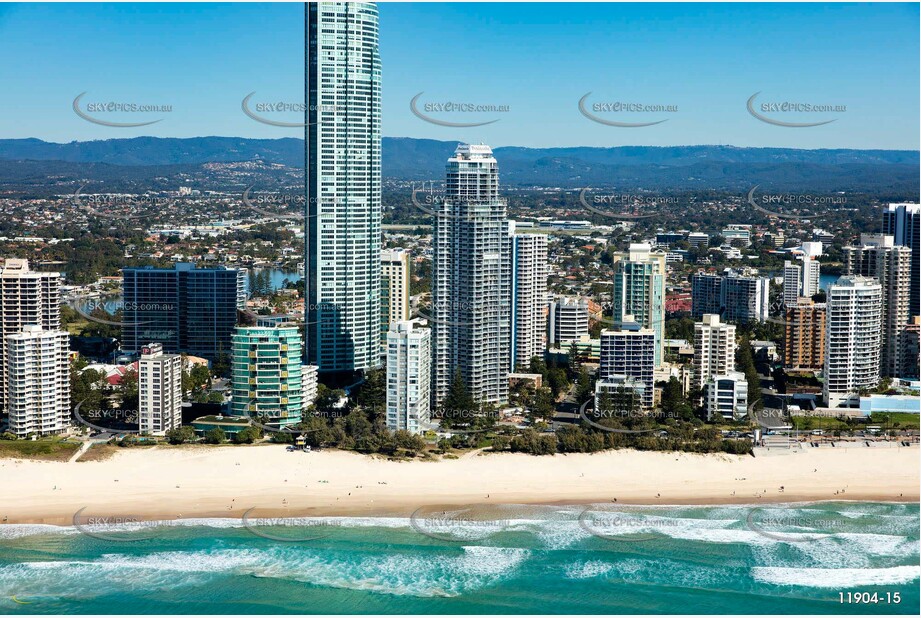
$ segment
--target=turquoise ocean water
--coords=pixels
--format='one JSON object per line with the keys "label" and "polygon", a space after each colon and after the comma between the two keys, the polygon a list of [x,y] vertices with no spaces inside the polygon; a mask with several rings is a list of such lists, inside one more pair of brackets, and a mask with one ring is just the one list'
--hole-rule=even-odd
{"label": "turquoise ocean water", "polygon": [[[0,614],[160,613],[243,614],[306,613],[676,613],[707,614],[792,613],[919,614],[919,505],[840,502],[781,506],[652,507],[632,508],[597,505],[587,511],[579,507],[493,507],[487,520],[481,513],[427,509],[411,518],[336,518],[288,520],[198,520],[175,525],[138,524],[137,528],[86,526],[81,529],[26,525],[0,525]],[[840,604],[840,592],[877,593],[877,604]]]}

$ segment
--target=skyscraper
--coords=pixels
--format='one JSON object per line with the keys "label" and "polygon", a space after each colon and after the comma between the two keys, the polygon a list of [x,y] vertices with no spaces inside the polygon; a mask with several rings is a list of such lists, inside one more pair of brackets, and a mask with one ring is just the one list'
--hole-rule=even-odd
{"label": "skyscraper", "polygon": [[501,403],[507,400],[510,359],[511,268],[509,230],[505,202],[498,195],[498,165],[489,146],[461,144],[447,163],[446,197],[436,209],[433,238],[433,269],[432,296],[434,405],[440,404],[452,382],[455,371],[459,370],[470,394],[480,403]]}
{"label": "skyscraper", "polygon": [[0,414],[7,410],[5,398],[7,380],[5,342],[7,336],[21,332],[25,326],[39,326],[48,331],[60,329],[60,292],[61,278],[58,272],[35,272],[30,269],[28,259],[7,259],[0,269]]}
{"label": "skyscraper", "polygon": [[232,374],[232,414],[257,419],[261,422],[282,428],[295,425],[301,420],[303,411],[306,407],[303,396],[302,357],[301,338],[297,327],[291,323],[272,327],[237,327],[233,335]]}
{"label": "skyscraper", "polygon": [[921,205],[910,203],[902,203],[898,204],[889,204],[883,212],[882,234],[893,236],[895,245],[908,247],[912,250],[911,263],[909,311],[911,316],[921,315]]}
{"label": "skyscraper", "polygon": [[548,318],[549,324],[549,344],[553,346],[566,346],[570,343],[589,336],[589,309],[588,302],[585,298],[563,297],[558,297],[549,304]]}
{"label": "skyscraper", "polygon": [[607,382],[619,376],[633,379],[633,384],[638,388],[642,385],[641,407],[648,410],[652,408],[654,399],[655,341],[655,332],[651,329],[641,327],[639,323],[632,321],[630,315],[626,315],[620,329],[601,331],[601,349],[598,379]]}
{"label": "skyscraper", "polygon": [[22,439],[31,435],[43,436],[63,433],[67,427],[70,415],[69,334],[65,331],[44,329],[39,325],[26,325],[19,332],[6,336],[4,346],[7,395],[6,408],[8,412],[10,431]]}
{"label": "skyscraper", "polygon": [[337,374],[347,380],[354,374],[380,365],[381,325],[381,64],[378,43],[378,10],[374,3],[356,2],[307,3],[307,51],[305,152],[307,164],[305,212],[305,288],[306,360],[317,365],[321,374]]}
{"label": "skyscraper", "polygon": [[386,420],[387,428],[393,431],[406,430],[415,433],[423,433],[431,420],[430,396],[431,346],[431,331],[427,328],[420,328],[411,321],[400,321],[392,324],[387,335],[387,353]]}
{"label": "skyscraper", "polygon": [[746,275],[730,270],[723,279],[720,292],[722,316],[725,321],[742,324],[758,321],[765,321],[769,314],[769,295],[770,283],[768,278],[751,275]]}
{"label": "skyscraper", "polygon": [[838,407],[850,400],[860,389],[877,387],[880,375],[880,356],[882,287],[875,279],[848,275],[840,278],[836,284],[829,287],[827,298],[827,325],[823,396],[829,407]]}
{"label": "skyscraper", "polygon": [[139,429],[143,435],[164,436],[167,432],[180,426],[182,422],[182,356],[175,354],[164,354],[160,343],[142,348],[142,353],[138,363]]}
{"label": "skyscraper", "polygon": [[148,267],[122,269],[123,287],[122,349],[137,352],[148,343],[161,343],[165,353],[185,353],[214,360],[223,355],[229,355],[233,330],[236,323],[238,309],[245,308],[247,278],[245,269],[211,268],[196,268],[192,263],[178,263],[171,270]]}
{"label": "skyscraper", "polygon": [[698,273],[692,276],[692,317],[698,319],[707,314],[718,314],[726,321],[741,323],[766,320],[769,314],[769,279],[727,268],[722,275]]}
{"label": "skyscraper", "polygon": [[731,324],[721,323],[719,315],[713,314],[705,314],[700,323],[695,323],[693,368],[694,368],[693,384],[695,388],[702,389],[711,377],[717,375],[725,375],[734,370],[736,342],[735,337],[736,326]]}
{"label": "skyscraper", "polygon": [[822,255],[822,242],[806,242],[800,249],[794,251],[799,263],[788,261],[784,262],[783,281],[783,300],[785,304],[795,304],[799,297],[811,298],[820,291],[820,264],[817,258]]}
{"label": "skyscraper", "polygon": [[389,329],[389,325],[395,322],[408,320],[410,312],[409,285],[410,268],[409,263],[410,253],[405,250],[386,250],[381,253],[382,298],[382,308],[384,321],[381,328],[385,331]]}
{"label": "skyscraper", "polygon": [[720,296],[723,276],[715,274],[697,273],[691,276],[692,296],[692,309],[691,314],[693,319],[697,320],[701,319],[703,315],[710,314],[720,314],[722,310]]}
{"label": "skyscraper", "polygon": [[784,316],[784,329],[783,352],[784,365],[788,368],[798,370],[808,369],[812,370],[821,369],[824,364],[826,326],[826,303],[814,303],[811,299],[800,297],[795,303],[786,305]]}
{"label": "skyscraper", "polygon": [[664,312],[666,265],[665,253],[653,252],[649,244],[635,243],[630,245],[628,253],[615,256],[613,288],[613,321],[617,324],[625,322],[628,315],[643,327],[652,330],[655,334],[655,366],[661,365],[664,357]]}
{"label": "skyscraper", "polygon": [[546,346],[547,326],[547,236],[542,234],[515,234],[513,226],[510,239],[512,265],[511,269],[512,283],[511,316],[510,371],[514,372],[516,365],[528,365],[532,357],[542,355]]}
{"label": "skyscraper", "polygon": [[896,377],[901,375],[908,346],[907,331],[909,323],[910,283],[912,250],[905,246],[896,246],[892,236],[861,234],[859,245],[842,248],[846,275],[858,275],[875,278],[882,287],[882,327],[881,376]]}

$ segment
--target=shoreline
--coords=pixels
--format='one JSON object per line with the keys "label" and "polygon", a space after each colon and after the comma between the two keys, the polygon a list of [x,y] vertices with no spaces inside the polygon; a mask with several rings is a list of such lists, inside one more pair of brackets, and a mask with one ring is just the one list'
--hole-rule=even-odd
{"label": "shoreline", "polygon": [[659,506],[701,506],[809,503],[837,501],[915,503],[919,502],[919,447],[806,450],[748,456],[624,450],[536,457],[522,454],[469,452],[456,459],[433,461],[395,461],[343,451],[289,452],[280,444],[245,447],[155,447],[141,451],[125,450],[104,461],[64,462],[0,459],[0,474],[6,495],[14,499],[0,501],[0,524],[32,524],[73,525],[75,514],[84,509],[82,517],[133,517],[146,521],[174,521],[178,519],[241,519],[244,511],[254,509],[252,517],[408,517],[421,507],[510,505],[558,507],[599,504]]}

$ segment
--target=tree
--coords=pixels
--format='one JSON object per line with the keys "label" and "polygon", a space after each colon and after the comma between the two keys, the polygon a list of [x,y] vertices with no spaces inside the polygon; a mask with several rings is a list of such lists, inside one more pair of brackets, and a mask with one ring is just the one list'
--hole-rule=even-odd
{"label": "tree", "polygon": [[363,410],[359,409],[353,409],[345,418],[345,427],[348,435],[356,440],[373,435],[373,426]]}
{"label": "tree", "polygon": [[752,349],[747,335],[743,335],[737,348],[735,359],[740,371],[745,375],[748,387],[748,402],[750,409],[755,409],[756,406],[761,403],[761,380],[755,365]]}
{"label": "tree", "polygon": [[578,377],[576,395],[576,400],[579,402],[583,402],[592,397],[594,391],[590,376],[585,368],[580,366]]}
{"label": "tree", "polygon": [[576,341],[572,341],[567,354],[570,375],[574,378],[579,375],[582,368],[582,356]]}
{"label": "tree", "polygon": [[136,370],[132,368],[127,371],[122,377],[121,383],[118,385],[121,392],[121,409],[126,410],[139,410],[139,393],[138,374]]}
{"label": "tree", "polygon": [[399,430],[393,433],[394,444],[398,448],[416,454],[422,451],[425,447],[425,440],[420,436],[404,430]]}
{"label": "tree", "polygon": [[507,450],[509,447],[510,441],[508,437],[501,435],[497,435],[492,439],[492,443],[491,450],[496,452],[501,451]]}
{"label": "tree", "polygon": [[459,368],[456,368],[450,390],[441,403],[442,415],[442,425],[446,428],[454,428],[458,426],[465,426],[471,423],[474,415],[479,411],[475,399],[470,395]]}
{"label": "tree", "polygon": [[365,380],[357,389],[355,400],[358,405],[368,410],[373,409],[383,409],[386,404],[386,375],[385,370],[381,368],[369,370],[365,376]]}
{"label": "tree", "polygon": [[538,420],[549,421],[553,418],[555,411],[555,403],[550,389],[544,387],[537,390],[534,395],[530,409],[532,420]]}
{"label": "tree", "polygon": [[226,439],[226,435],[223,429],[218,427],[208,430],[204,435],[205,442],[209,444],[219,444],[223,443]]}
{"label": "tree", "polygon": [[256,439],[261,439],[262,435],[261,431],[255,427],[248,427],[236,433],[233,437],[233,442],[236,444],[252,444]]}
{"label": "tree", "polygon": [[173,429],[166,432],[166,436],[168,443],[176,445],[191,442],[195,440],[195,433],[194,428],[187,426],[183,426],[178,428]]}
{"label": "tree", "polygon": [[676,377],[672,376],[662,387],[661,408],[663,415],[667,418],[673,418],[687,420],[693,419],[693,407],[687,397],[683,394],[681,384]]}
{"label": "tree", "polygon": [[306,444],[312,447],[319,448],[331,443],[333,439],[333,433],[329,425],[325,419],[317,416],[306,416],[297,427],[298,430],[303,432]]}
{"label": "tree", "polygon": [[319,384],[317,391],[318,394],[314,404],[316,409],[325,411],[331,409],[345,396],[345,392],[340,389],[331,389],[323,384]]}

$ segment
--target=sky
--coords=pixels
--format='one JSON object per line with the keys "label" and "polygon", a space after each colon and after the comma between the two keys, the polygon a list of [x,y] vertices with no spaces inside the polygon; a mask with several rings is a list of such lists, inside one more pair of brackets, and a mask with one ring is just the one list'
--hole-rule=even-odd
{"label": "sky", "polygon": [[[380,3],[380,42],[383,70],[383,135],[536,147],[717,144],[766,147],[919,149],[919,4],[863,4],[447,3]],[[58,142],[140,136],[185,137],[212,135],[267,138],[303,136],[303,129],[268,125],[249,118],[241,109],[242,99],[253,92],[248,108],[264,118],[298,123],[300,114],[265,111],[265,103],[303,104],[303,4],[0,4],[0,138],[35,138]],[[80,118],[72,109],[74,98],[85,91],[79,107],[110,102],[171,106],[170,112],[98,113],[92,117],[119,122],[161,121],[144,127],[105,127]],[[501,107],[504,111],[446,113],[431,106],[448,102]],[[830,111],[797,113],[769,106],[782,103],[830,105]],[[666,111],[610,111],[611,103],[664,106]],[[789,127],[757,119],[745,105],[756,92],[753,110],[770,121],[813,124],[834,120],[818,126]],[[420,115],[437,121],[486,125],[452,128],[423,120]],[[650,125],[624,127],[604,122]],[[416,115],[409,106],[417,95]]]}

